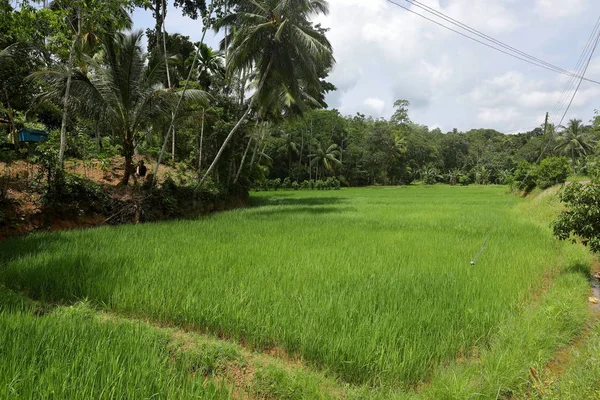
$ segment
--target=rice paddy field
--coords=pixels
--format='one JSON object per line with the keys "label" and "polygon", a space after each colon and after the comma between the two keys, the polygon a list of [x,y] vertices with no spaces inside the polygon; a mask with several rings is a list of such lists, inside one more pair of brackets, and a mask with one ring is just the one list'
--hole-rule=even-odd
{"label": "rice paddy field", "polygon": [[[506,187],[419,187],[349,189],[338,191],[252,193],[253,207],[194,220],[33,235],[0,243],[0,386],[0,398],[466,398],[529,397],[556,351],[572,342],[584,329],[590,317],[588,308],[590,255],[581,247],[554,240],[549,225],[559,204],[552,190],[524,200],[507,192]],[[475,266],[470,263],[489,235],[487,246]],[[182,335],[198,335],[180,343]],[[553,393],[536,392],[540,398]]]}

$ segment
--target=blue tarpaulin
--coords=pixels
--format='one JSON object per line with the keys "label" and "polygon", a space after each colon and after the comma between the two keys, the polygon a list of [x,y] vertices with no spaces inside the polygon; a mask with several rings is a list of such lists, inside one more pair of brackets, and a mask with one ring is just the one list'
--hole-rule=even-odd
{"label": "blue tarpaulin", "polygon": [[41,130],[31,129],[21,129],[18,133],[19,142],[46,142],[49,138],[49,133]]}

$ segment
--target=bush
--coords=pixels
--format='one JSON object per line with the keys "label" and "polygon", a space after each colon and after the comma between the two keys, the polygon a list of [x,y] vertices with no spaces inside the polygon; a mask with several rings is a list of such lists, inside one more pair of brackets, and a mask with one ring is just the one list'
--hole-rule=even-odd
{"label": "bush", "polygon": [[277,191],[280,187],[281,189],[281,180],[280,178],[276,178],[276,179],[270,181],[270,186],[273,190]]}
{"label": "bush", "polygon": [[587,165],[587,172],[589,175],[593,183],[598,184],[600,184],[600,158],[596,158],[588,160]]}
{"label": "bush", "polygon": [[333,189],[338,190],[342,189],[341,188],[341,181],[334,177],[332,180],[333,185]]}
{"label": "bush", "polygon": [[282,187],[285,189],[291,189],[292,187],[291,179],[288,177],[287,177],[283,180]]}
{"label": "bush", "polygon": [[83,215],[87,211],[91,211],[100,213],[104,213],[110,205],[110,197],[101,186],[90,180],[77,175],[65,173],[64,171],[56,170],[53,176],[42,199],[45,206],[53,208],[57,214],[62,214],[66,215],[75,212]]}
{"label": "bush", "polygon": [[600,253],[600,186],[593,184],[584,185],[579,183],[574,183],[567,186],[560,197],[562,202],[566,204],[567,210],[562,212],[558,219],[554,224],[554,234],[561,240],[566,240],[572,237],[577,237],[583,240],[584,245],[588,245],[593,252]]}
{"label": "bush", "polygon": [[293,191],[294,190],[298,190],[300,187],[300,186],[297,181],[294,181],[291,186],[292,186]]}
{"label": "bush", "polygon": [[545,189],[555,185],[565,183],[568,177],[573,171],[567,158],[563,157],[551,157],[543,160],[537,168],[536,174],[537,178],[536,183],[541,189]]}
{"label": "bush", "polygon": [[312,189],[312,181],[309,181],[305,180],[301,183],[300,188],[303,190],[308,190]]}
{"label": "bush", "polygon": [[472,183],[470,177],[467,175],[464,175],[460,176],[458,181],[460,185],[465,186],[467,186],[471,184]]}
{"label": "bush", "polygon": [[514,174],[512,186],[513,190],[523,191],[525,193],[529,193],[536,187],[537,181],[537,167],[534,165],[527,162],[520,162],[518,167]]}

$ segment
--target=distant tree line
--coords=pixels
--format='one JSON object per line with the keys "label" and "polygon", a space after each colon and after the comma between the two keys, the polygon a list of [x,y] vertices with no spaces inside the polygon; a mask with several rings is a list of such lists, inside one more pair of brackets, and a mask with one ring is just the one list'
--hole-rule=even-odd
{"label": "distant tree line", "polygon": [[[0,0],[0,126],[7,133],[0,135],[0,145],[11,140],[22,126],[50,130],[50,142],[28,154],[61,172],[65,159],[105,160],[120,156],[123,160],[122,184],[128,185],[136,157],[145,157],[159,164],[172,164],[192,177],[185,182],[198,188],[208,184],[226,192],[234,188],[267,187],[268,180],[295,183],[326,181],[335,177],[343,186],[402,185],[414,182],[461,184],[507,184],[515,182],[523,170],[527,179],[537,177],[536,185],[545,184],[530,167],[549,157],[566,157],[571,170],[585,176],[597,162],[600,119],[587,124],[572,119],[565,127],[547,126],[510,136],[491,129],[444,132],[410,121],[408,100],[398,100],[390,119],[376,119],[360,114],[345,117],[335,110],[327,110],[326,95],[336,87],[326,80],[335,62],[326,29],[312,22],[315,15],[328,13],[327,1],[241,0],[175,0],[172,4],[188,17],[197,20],[200,32],[217,31],[224,37],[218,49],[181,35],[167,33],[164,28],[168,18],[164,0],[63,0],[50,2],[46,9],[39,2],[23,0],[16,9],[9,0]],[[132,27],[131,12],[140,7],[151,10],[156,24],[145,32],[121,33]],[[0,159],[6,161],[24,156],[5,144]],[[144,34],[149,47],[142,48]]]}
{"label": "distant tree line", "polygon": [[[515,134],[504,134],[492,129],[477,129],[461,132],[456,129],[446,132],[412,122],[409,118],[409,101],[401,100],[396,102],[396,111],[390,119],[375,119],[364,115],[344,116],[335,110],[313,110],[300,119],[289,120],[270,129],[264,140],[264,175],[271,179],[288,179],[292,181],[317,180],[335,175],[344,185],[356,186],[375,185],[403,185],[418,181],[427,184],[442,182],[450,184],[510,184],[527,175],[528,185],[547,187],[554,179],[544,175],[550,170],[561,176],[573,173],[586,175],[598,164],[600,129],[600,121],[596,118],[587,126],[580,120],[571,120],[565,127],[541,126],[531,131]],[[546,166],[541,169],[537,166],[540,162]],[[558,161],[544,160],[559,157]]]}

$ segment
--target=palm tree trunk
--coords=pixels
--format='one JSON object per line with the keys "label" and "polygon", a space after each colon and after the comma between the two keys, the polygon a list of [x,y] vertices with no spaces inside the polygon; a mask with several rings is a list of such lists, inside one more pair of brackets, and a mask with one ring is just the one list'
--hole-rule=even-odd
{"label": "palm tree trunk", "polygon": [[[206,24],[203,28],[203,33],[199,44],[196,50],[193,61],[188,74],[187,79],[180,97],[175,109],[172,115],[170,126],[165,137],[154,172],[153,179],[153,186],[156,181],[158,175],[158,171],[168,143],[170,136],[171,131],[174,131],[174,124],[176,115],[179,108],[187,90],[192,73],[195,68],[198,58],[201,47],[204,41],[209,25],[210,24]],[[208,13],[209,17],[211,15],[214,9],[214,2],[215,1],[211,2],[211,7]]]}
{"label": "palm tree trunk", "polygon": [[[166,15],[166,7],[165,2],[166,1],[162,0],[163,15],[161,27],[162,44],[163,48],[163,53],[165,61],[168,88],[171,89],[172,85],[170,75],[166,43],[166,29],[165,25]],[[176,135],[175,128],[173,128],[172,149],[172,160],[175,161],[175,157]]]}
{"label": "palm tree trunk", "polygon": [[167,52],[166,41],[166,30],[165,26],[166,12],[165,2],[166,1],[162,0],[163,14],[162,22],[161,27],[161,33],[157,32],[157,35],[162,35],[163,55],[164,55],[166,71],[168,87],[171,88],[171,84],[170,73],[169,69]]}
{"label": "palm tree trunk", "polygon": [[288,149],[288,163],[289,175],[290,181],[292,178],[292,167],[291,169],[292,157],[291,151],[292,150]]}
{"label": "palm tree trunk", "polygon": [[199,146],[198,154],[199,152],[198,171],[201,171],[202,159],[203,142],[204,130],[205,110],[203,106],[202,111],[203,109],[202,114],[201,130]]}
{"label": "palm tree trunk", "polygon": [[249,114],[253,107],[255,102],[256,102],[257,94],[260,93],[269,74],[271,69],[272,63],[271,59],[264,74],[262,77],[255,94],[252,99],[247,109],[234,127],[230,132],[218,152],[215,158],[205,174],[201,180],[200,179],[199,185],[202,185],[211,172],[215,168],[227,145]]}
{"label": "palm tree trunk", "polygon": [[127,185],[130,177],[134,173],[133,158],[134,150],[133,137],[133,133],[127,132],[124,139],[124,146],[123,146],[125,161],[125,168],[124,175],[121,182],[122,185]]}
{"label": "palm tree trunk", "polygon": [[81,35],[81,13],[79,9],[77,10],[78,24],[78,28],[76,36],[73,41],[70,51],[68,62],[67,71],[68,74],[63,103],[63,113],[61,127],[59,158],[59,168],[63,170],[64,162],[64,155],[66,147],[66,129],[68,113],[68,107],[72,78],[76,46],[80,39]]}
{"label": "palm tree trunk", "polygon": [[254,167],[255,163],[255,159],[261,142],[262,142],[264,134],[264,127],[265,123],[263,121],[259,126],[258,135],[255,147],[254,146],[253,154],[251,159],[250,166],[251,170]]}
{"label": "palm tree trunk", "polygon": [[237,172],[233,183],[236,184],[238,180],[244,165],[246,157],[252,142],[253,136],[251,135],[249,139],[241,160],[240,165]]}
{"label": "palm tree trunk", "polygon": [[301,139],[301,147],[299,156],[299,160],[298,162],[299,166],[302,165],[302,158],[304,146],[304,130],[302,130]]}

